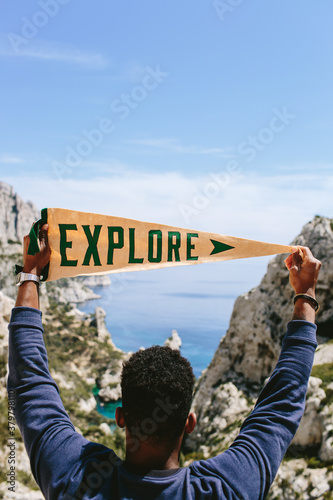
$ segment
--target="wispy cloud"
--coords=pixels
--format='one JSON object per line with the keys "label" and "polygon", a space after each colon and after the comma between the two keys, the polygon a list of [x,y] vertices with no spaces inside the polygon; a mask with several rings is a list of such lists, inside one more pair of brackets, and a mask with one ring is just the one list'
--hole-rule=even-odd
{"label": "wispy cloud", "polygon": [[79,166],[88,169],[90,173],[92,169],[99,174],[116,173],[124,173],[127,169],[127,165],[116,160],[111,160],[107,161],[83,161]]}
{"label": "wispy cloud", "polygon": [[186,222],[180,210],[181,204],[192,205],[194,197],[202,203],[205,193],[205,186],[213,181],[210,176],[199,176],[185,175],[178,172],[161,172],[147,173],[135,171],[128,168],[122,172],[100,174],[90,178],[75,177],[61,182],[41,176],[15,175],[3,175],[1,179],[11,184],[25,200],[29,199],[39,206],[56,206],[65,208],[106,214],[179,226],[271,242],[288,244],[307,221],[317,214],[332,217],[331,193],[333,186],[333,175],[329,174],[318,179],[314,171],[302,175],[290,168],[289,173],[285,175],[257,175],[249,173],[243,174],[234,179],[201,209]]}
{"label": "wispy cloud", "polygon": [[[306,163],[302,162],[302,164],[293,166],[292,169],[293,172],[298,172],[304,174],[304,172],[311,174],[315,171],[315,175],[317,179],[319,173],[321,174],[325,173],[332,174],[333,170],[333,164],[331,163],[319,163],[314,166],[312,163]],[[282,172],[290,172],[290,166],[286,165],[281,165],[277,167],[277,171],[278,170]]]}
{"label": "wispy cloud", "polygon": [[53,62],[61,62],[81,66],[92,69],[103,69],[109,65],[107,58],[101,54],[77,49],[69,45],[56,42],[50,42],[43,40],[34,40],[20,47],[20,50],[15,52],[10,45],[9,41],[3,36],[0,37],[0,56],[7,57],[20,57]]}
{"label": "wispy cloud", "polygon": [[214,154],[226,158],[228,158],[232,156],[231,152],[233,148],[206,148],[195,145],[185,146],[181,144],[178,139],[172,138],[150,138],[146,139],[135,139],[126,141],[127,144],[131,144],[140,146],[166,150],[173,151],[177,153],[184,154],[190,154],[209,155]]}
{"label": "wispy cloud", "polygon": [[4,154],[0,154],[0,164],[20,164],[24,163],[24,161],[23,159],[16,156],[8,155]]}

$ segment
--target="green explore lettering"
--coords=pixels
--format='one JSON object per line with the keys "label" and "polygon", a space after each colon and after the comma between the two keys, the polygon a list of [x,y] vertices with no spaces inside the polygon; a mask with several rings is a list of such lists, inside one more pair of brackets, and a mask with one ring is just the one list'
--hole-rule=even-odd
{"label": "green explore lettering", "polygon": [[[126,236],[123,227],[117,226],[107,226],[108,238],[107,265],[114,266],[114,258],[115,252],[120,251],[125,247],[126,238],[128,238],[128,264],[136,264],[145,262],[158,263],[162,261],[162,231],[158,229],[152,229],[147,233],[148,249],[147,255],[136,255],[136,243],[135,228],[129,228]],[[181,233],[177,231],[168,231],[167,240],[167,262],[180,262],[180,249],[182,244],[186,245],[186,261],[195,261],[199,258],[195,253],[195,248],[194,239],[199,237],[198,233],[187,233],[185,241],[182,242]],[[83,266],[101,266],[101,263],[98,246],[102,225],[95,225],[93,229],[88,225],[82,225],[83,230],[87,241],[87,246],[82,263]],[[71,231],[78,231],[77,224],[59,224],[61,266],[78,266],[78,260],[70,260],[67,255],[67,250],[73,248],[73,241],[71,238]]]}

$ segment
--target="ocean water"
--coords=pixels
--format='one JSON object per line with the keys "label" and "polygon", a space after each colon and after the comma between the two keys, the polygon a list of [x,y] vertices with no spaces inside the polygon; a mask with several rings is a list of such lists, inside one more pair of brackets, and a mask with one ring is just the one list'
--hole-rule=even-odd
{"label": "ocean water", "polygon": [[[98,390],[97,386],[95,386],[92,392],[96,400],[97,405],[96,409],[101,415],[106,416],[106,417],[111,419],[115,419],[115,415],[116,409],[118,406],[122,406],[121,399],[117,401],[113,401],[106,403],[102,403],[99,398],[98,395]],[[111,429],[114,430],[115,426],[111,424]]]}
{"label": "ocean water", "polygon": [[141,347],[148,347],[155,344],[162,345],[175,328],[182,339],[181,353],[191,362],[196,377],[208,366],[221,339],[226,334],[235,299],[259,283],[267,265],[267,258],[238,261],[169,268],[140,272],[110,274],[111,285],[107,287],[95,287],[94,291],[102,297],[79,305],[79,309],[92,314],[97,306],[101,306],[106,312],[106,325],[116,346],[125,351],[135,351]]}

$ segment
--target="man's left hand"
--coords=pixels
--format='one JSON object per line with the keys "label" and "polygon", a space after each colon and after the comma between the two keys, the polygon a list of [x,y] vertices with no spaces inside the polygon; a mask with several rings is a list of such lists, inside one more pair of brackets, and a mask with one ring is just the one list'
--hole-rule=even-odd
{"label": "man's left hand", "polygon": [[30,255],[27,253],[30,241],[29,235],[25,236],[23,242],[23,272],[28,273],[34,274],[40,276],[44,267],[49,263],[51,252],[48,242],[48,224],[44,224],[41,228],[39,232],[40,251],[34,255]]}

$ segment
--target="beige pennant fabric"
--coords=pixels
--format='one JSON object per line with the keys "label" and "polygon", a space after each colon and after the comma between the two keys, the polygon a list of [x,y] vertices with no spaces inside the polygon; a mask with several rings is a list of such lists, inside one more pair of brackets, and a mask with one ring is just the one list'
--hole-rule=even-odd
{"label": "beige pennant fabric", "polygon": [[135,271],[182,265],[186,265],[284,253],[290,253],[293,247],[244,239],[211,233],[116,217],[56,208],[43,209],[39,226],[45,222],[49,224],[49,242],[51,249],[51,257],[47,272],[44,275],[44,280],[51,281],[61,278],[82,275]]}

